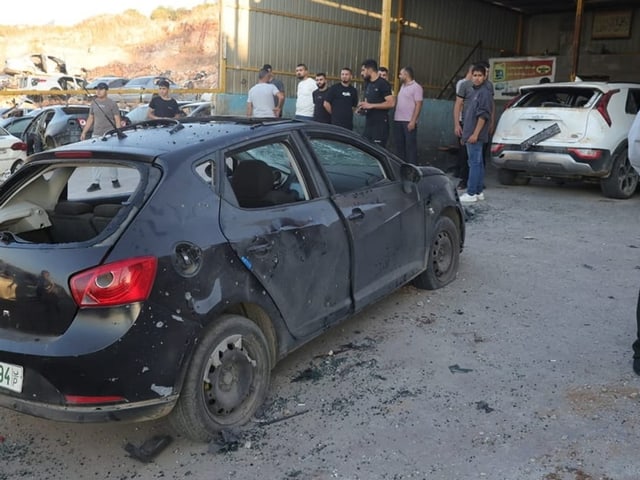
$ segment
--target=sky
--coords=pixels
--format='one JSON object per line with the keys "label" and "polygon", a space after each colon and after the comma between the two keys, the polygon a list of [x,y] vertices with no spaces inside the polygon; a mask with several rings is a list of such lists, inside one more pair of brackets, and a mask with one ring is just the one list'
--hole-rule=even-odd
{"label": "sky", "polygon": [[3,8],[0,24],[7,25],[40,25],[53,24],[63,26],[70,26],[90,17],[106,13],[117,14],[129,9],[134,9],[147,16],[157,7],[164,6],[174,9],[183,8],[191,8],[199,4],[208,3],[214,3],[214,0],[137,0],[133,2],[129,0],[111,0],[104,2],[92,0],[85,0],[64,6],[59,2],[47,1],[35,2],[14,2],[10,8]]}

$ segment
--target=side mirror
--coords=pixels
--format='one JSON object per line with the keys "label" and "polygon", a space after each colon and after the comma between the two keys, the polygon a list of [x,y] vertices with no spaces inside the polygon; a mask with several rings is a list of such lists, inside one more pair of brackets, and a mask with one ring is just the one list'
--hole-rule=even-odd
{"label": "side mirror", "polygon": [[419,182],[423,175],[421,169],[415,165],[407,163],[403,163],[400,168],[400,174],[402,182],[403,190],[407,194],[411,193],[413,185]]}

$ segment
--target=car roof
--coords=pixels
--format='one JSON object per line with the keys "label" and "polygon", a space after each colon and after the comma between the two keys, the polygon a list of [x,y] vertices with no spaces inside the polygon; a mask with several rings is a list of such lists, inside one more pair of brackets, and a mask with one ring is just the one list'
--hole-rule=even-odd
{"label": "car roof", "polygon": [[[259,138],[261,134],[280,133],[302,128],[309,122],[287,119],[252,119],[245,117],[215,117],[188,118],[179,121],[171,119],[151,120],[138,123],[119,129],[120,135],[115,131],[102,137],[58,147],[55,151],[59,152],[72,151],[90,151],[112,155],[119,153],[137,155],[153,158],[170,152],[185,151],[202,152],[203,144],[212,149],[222,148],[246,140],[249,132],[255,132],[254,137]],[[313,123],[314,127],[327,128],[325,124]],[[44,156],[48,158],[52,156],[44,152]]]}
{"label": "car roof", "polygon": [[596,89],[605,92],[619,88],[640,88],[640,83],[628,82],[597,82],[577,81],[575,82],[563,82],[551,83],[528,85],[520,87],[521,92],[536,90],[554,89],[561,88],[585,88]]}

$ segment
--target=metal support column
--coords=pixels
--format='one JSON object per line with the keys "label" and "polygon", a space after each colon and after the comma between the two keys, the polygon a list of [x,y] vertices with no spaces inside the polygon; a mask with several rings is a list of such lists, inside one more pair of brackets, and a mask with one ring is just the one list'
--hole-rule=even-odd
{"label": "metal support column", "polygon": [[379,62],[380,65],[389,66],[390,54],[390,50],[391,16],[392,0],[382,0],[381,30],[380,43],[380,57]]}
{"label": "metal support column", "polygon": [[583,6],[583,0],[577,0],[575,20],[574,31],[574,35],[572,47],[572,63],[570,76],[570,80],[573,81],[576,79],[578,69],[579,59],[579,55],[581,35],[582,22]]}

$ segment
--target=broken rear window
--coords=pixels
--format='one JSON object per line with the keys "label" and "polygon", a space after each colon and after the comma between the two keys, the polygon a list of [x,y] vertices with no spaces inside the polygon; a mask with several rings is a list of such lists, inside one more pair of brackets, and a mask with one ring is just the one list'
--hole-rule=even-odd
{"label": "broken rear window", "polygon": [[517,103],[516,107],[545,107],[574,108],[589,107],[594,104],[591,100],[599,96],[600,92],[596,90],[587,88],[544,88],[526,92],[522,99]]}
{"label": "broken rear window", "polygon": [[44,166],[27,166],[19,177],[20,185],[12,183],[10,187],[11,193],[0,206],[0,235],[8,241],[54,244],[62,243],[83,242],[96,238],[117,218],[123,218],[120,214],[130,202],[141,186],[141,172],[136,168],[99,162],[95,159],[95,166],[77,165],[67,163]]}

